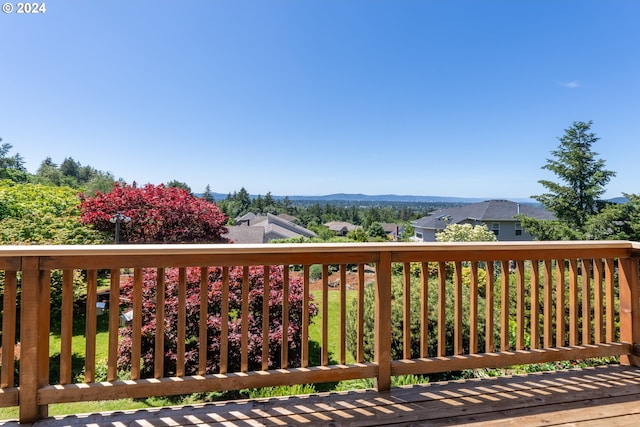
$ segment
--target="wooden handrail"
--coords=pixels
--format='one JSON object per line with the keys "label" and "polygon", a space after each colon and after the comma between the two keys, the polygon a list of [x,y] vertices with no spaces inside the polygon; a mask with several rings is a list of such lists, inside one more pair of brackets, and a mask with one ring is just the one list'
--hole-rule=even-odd
{"label": "wooden handrail", "polygon": [[[569,242],[525,242],[218,245],[0,246],[0,270],[4,271],[3,352],[0,376],[0,406],[20,406],[20,422],[33,422],[47,415],[47,407],[50,403],[174,394],[374,377],[378,390],[388,390],[393,375],[422,374],[453,370],[618,355],[622,363],[640,365],[640,295],[638,274],[640,243],[621,241],[573,241]],[[130,381],[117,381],[118,313],[110,309],[106,383],[96,383],[96,294],[99,270],[110,270],[110,305],[117,305],[122,269],[133,269],[133,309],[132,360],[140,360],[143,320],[148,301],[144,300],[145,270],[154,269],[157,289],[162,292],[149,315],[164,320],[166,274],[178,268],[178,345],[175,377],[163,377],[163,331],[155,331],[153,375],[147,376],[137,362],[132,364]],[[269,301],[269,272],[284,268],[285,295],[290,294],[289,283],[294,280],[291,266],[301,266],[302,312],[300,360],[293,360],[287,349],[287,331],[281,334],[284,348],[277,360],[270,361],[270,309],[266,303],[256,313],[262,320],[261,370],[251,372],[247,328],[241,327],[239,371],[231,371],[228,358],[229,318],[249,319],[249,267],[261,267],[264,284],[262,301]],[[192,267],[198,276],[199,317],[215,314],[222,319],[219,371],[207,371],[207,360],[200,356],[193,376],[186,371],[185,342],[193,338],[186,335],[187,274]],[[73,306],[70,302],[74,271],[83,271],[87,279],[85,377],[81,384],[72,379],[70,344]],[[62,321],[59,382],[49,382],[50,278],[52,270],[62,270]],[[323,278],[314,303],[320,305],[320,365],[311,366],[309,343],[310,265],[322,264]],[[347,265],[358,265],[356,288],[349,298],[355,298],[353,363],[347,363]],[[19,387],[14,387],[10,359],[18,321],[9,306],[16,298],[16,285],[20,293],[20,358]],[[223,302],[219,313],[207,313],[208,271],[220,267]],[[337,319],[328,319],[329,265],[339,265],[340,313]],[[366,319],[365,264],[374,266],[373,296],[374,318],[372,324]],[[239,309],[230,309],[230,268],[241,267]],[[207,329],[201,323],[196,334],[198,355],[207,351]],[[328,345],[337,339],[338,365],[330,365]],[[394,327],[392,304],[401,304],[402,327]],[[288,326],[291,307],[284,302],[279,324]],[[337,337],[329,334],[329,322],[337,322]],[[366,334],[373,334],[373,349],[365,347]],[[418,288],[419,301],[415,301],[411,290]],[[399,351],[391,345],[399,334]],[[414,303],[420,307],[418,313],[410,308]]]}

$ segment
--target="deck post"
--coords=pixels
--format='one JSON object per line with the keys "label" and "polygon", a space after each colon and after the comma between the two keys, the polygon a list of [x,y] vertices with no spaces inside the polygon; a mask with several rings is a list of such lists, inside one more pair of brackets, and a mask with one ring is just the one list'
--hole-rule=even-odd
{"label": "deck post", "polygon": [[386,251],[380,253],[376,268],[375,305],[375,317],[374,360],[378,367],[378,374],[376,378],[376,387],[378,391],[386,391],[390,389],[391,383],[391,278],[392,274],[391,267],[391,253]]}
{"label": "deck post", "polygon": [[[46,369],[48,376],[48,327],[46,331],[46,343],[42,342],[44,322],[48,322],[50,314],[42,312],[49,309],[49,304],[45,307],[40,307],[45,297],[48,303],[49,295],[45,295],[43,287],[45,283],[44,277],[39,267],[39,257],[22,257],[21,302],[21,316],[20,329],[21,351],[19,384],[20,388],[19,423],[32,423],[48,415],[47,405],[38,405],[38,390],[43,380],[43,373]],[[45,349],[47,353],[43,356]]]}
{"label": "deck post", "polygon": [[629,365],[640,366],[640,354],[634,351],[640,344],[640,292],[638,288],[640,282],[638,278],[639,272],[639,267],[638,258],[625,258],[619,260],[619,281],[620,303],[620,341],[632,344],[632,354],[626,355],[622,355],[620,361],[622,365]]}

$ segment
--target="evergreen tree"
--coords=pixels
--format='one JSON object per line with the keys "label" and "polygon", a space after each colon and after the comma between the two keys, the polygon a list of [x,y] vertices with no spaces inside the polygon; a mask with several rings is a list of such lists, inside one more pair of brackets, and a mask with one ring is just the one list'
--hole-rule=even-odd
{"label": "evergreen tree", "polygon": [[[542,168],[551,171],[559,178],[559,182],[544,180],[539,181],[549,192],[531,197],[543,204],[545,208],[554,213],[558,223],[550,225],[547,220],[543,228],[540,221],[530,218],[522,217],[523,224],[531,234],[538,238],[557,240],[585,238],[585,226],[590,217],[597,215],[602,206],[599,197],[604,194],[606,185],[616,173],[605,169],[605,160],[595,158],[599,154],[592,151],[592,145],[599,140],[590,130],[592,122],[583,122],[577,121],[572,124],[559,139],[560,143],[557,149],[551,152],[552,156]],[[546,229],[542,236],[541,229]],[[551,234],[548,230],[554,230]]]}
{"label": "evergreen tree", "polygon": [[202,196],[202,198],[206,201],[211,203],[216,201],[215,200],[212,194],[209,184],[208,183]]}

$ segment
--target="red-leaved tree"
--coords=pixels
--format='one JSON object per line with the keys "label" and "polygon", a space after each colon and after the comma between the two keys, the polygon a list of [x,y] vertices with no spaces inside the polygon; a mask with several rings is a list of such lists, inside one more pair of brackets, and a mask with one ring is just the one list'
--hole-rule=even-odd
{"label": "red-leaved tree", "polygon": [[203,243],[227,242],[223,235],[228,231],[224,225],[226,218],[216,204],[191,195],[181,188],[168,188],[161,184],[157,186],[148,184],[141,188],[125,184],[116,183],[111,192],[105,194],[98,192],[95,197],[84,197],[81,204],[81,223],[91,224],[95,229],[113,235],[115,228],[114,218],[119,214],[128,220],[120,221],[120,241],[132,243],[180,243],[184,242]]}
{"label": "red-leaved tree", "polygon": [[[248,327],[248,358],[250,370],[261,369],[263,344],[269,346],[269,368],[278,367],[280,362],[282,335],[283,270],[278,265],[269,269],[269,343],[263,343],[262,327],[263,309],[264,270],[261,265],[249,269],[248,321],[244,322],[241,316],[243,267],[229,267],[229,278],[228,361],[227,372],[240,371],[242,327]],[[210,267],[207,272],[208,276],[206,374],[219,372],[220,357],[222,285],[222,267]],[[200,268],[186,268],[186,308],[185,375],[197,374],[199,355],[200,295]],[[152,377],[154,373],[156,321],[157,283],[157,269],[144,269],[143,274],[142,341],[141,350],[143,377]],[[165,297],[164,324],[160,326],[164,332],[164,376],[176,375],[178,324],[178,296],[179,270],[175,268],[165,269]],[[289,290],[288,358],[290,367],[300,366],[301,349],[303,289],[300,279],[290,279]],[[119,366],[131,368],[132,322],[120,330],[122,338],[119,347]],[[129,300],[133,299],[133,280],[125,280],[122,286],[122,297]],[[316,304],[309,302],[310,320],[317,314]]]}

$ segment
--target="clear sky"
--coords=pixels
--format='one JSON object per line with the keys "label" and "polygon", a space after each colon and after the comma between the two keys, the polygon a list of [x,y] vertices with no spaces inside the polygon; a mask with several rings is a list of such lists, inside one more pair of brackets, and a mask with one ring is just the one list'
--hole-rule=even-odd
{"label": "clear sky", "polygon": [[398,194],[499,198],[520,198],[545,192],[537,180],[555,178],[541,168],[571,122],[593,120],[592,130],[602,139],[592,147],[617,175],[608,185],[607,197],[639,192],[640,127],[640,1],[626,0],[193,0],[47,0],[45,14],[16,14],[17,2],[10,0],[14,12],[0,14],[0,136],[25,158],[27,169],[33,173],[47,156],[59,164],[66,156],[132,182],[157,184],[174,180],[185,182],[200,193],[208,183],[213,191],[225,193],[245,187],[251,194],[320,195],[333,193]]}

